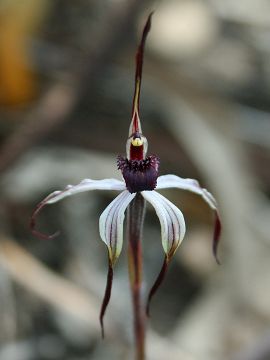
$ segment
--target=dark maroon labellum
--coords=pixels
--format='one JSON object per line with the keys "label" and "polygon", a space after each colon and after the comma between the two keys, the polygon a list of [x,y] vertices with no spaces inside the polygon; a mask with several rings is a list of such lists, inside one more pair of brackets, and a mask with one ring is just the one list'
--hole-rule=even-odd
{"label": "dark maroon labellum", "polygon": [[121,171],[125,181],[127,189],[131,193],[140,192],[146,190],[154,190],[156,186],[157,182],[158,172],[160,160],[154,155],[151,155],[142,160],[129,160],[121,156],[118,156],[117,163],[118,167]]}

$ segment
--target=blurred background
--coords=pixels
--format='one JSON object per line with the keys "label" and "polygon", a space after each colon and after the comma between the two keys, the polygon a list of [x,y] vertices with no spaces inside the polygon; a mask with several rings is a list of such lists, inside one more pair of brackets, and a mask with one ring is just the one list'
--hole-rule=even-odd
{"label": "blurred background", "polygon": [[[134,81],[135,55],[143,25],[149,12],[154,9],[152,28],[146,46],[141,104],[141,117],[144,131],[149,143],[149,153],[157,154],[161,160],[161,174],[173,173],[183,177],[197,178],[218,199],[223,223],[220,251],[221,266],[216,265],[211,252],[213,214],[197,195],[177,190],[163,191],[184,213],[187,225],[187,234],[173,261],[165,282],[153,301],[147,339],[148,360],[270,360],[270,202],[269,148],[270,144],[269,102],[270,84],[270,2],[265,0],[226,1],[218,0],[165,0],[161,1],[119,0],[0,0],[0,223],[0,360],[50,360],[133,359],[132,321],[125,246],[117,264],[111,302],[105,320],[107,339],[101,340],[98,317],[106,279],[107,254],[98,232],[98,216],[115,196],[115,192],[93,192],[79,195],[44,209],[38,219],[38,229],[48,234],[60,229],[61,233],[54,241],[39,240],[30,234],[29,218],[36,204],[50,192],[78,182],[84,178],[100,179],[121,176],[116,167],[116,156],[124,153],[130,118]],[[160,238],[160,227],[153,209],[148,206],[144,232],[144,260],[145,296],[161,266],[163,254]]]}

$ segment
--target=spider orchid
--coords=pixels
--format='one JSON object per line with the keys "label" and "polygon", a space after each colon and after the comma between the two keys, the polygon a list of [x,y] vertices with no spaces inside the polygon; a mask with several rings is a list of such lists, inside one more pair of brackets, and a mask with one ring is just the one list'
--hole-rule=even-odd
{"label": "spider orchid", "polygon": [[165,254],[164,262],[160,272],[148,296],[147,309],[148,314],[150,301],[163,279],[169,263],[184,237],[185,233],[185,222],[182,212],[171,202],[155,190],[171,188],[184,189],[200,195],[213,211],[215,215],[215,220],[213,244],[213,253],[218,263],[217,252],[218,242],[221,230],[221,224],[216,202],[214,198],[206,189],[202,188],[196,180],[183,178],[171,174],[158,177],[159,159],[154,155],[147,156],[147,140],[142,131],[139,115],[139,105],[142,71],[144,50],[146,38],[151,26],[151,13],[148,18],[144,28],[140,44],[137,51],[136,58],[135,90],[133,101],[132,118],[129,130],[129,134],[126,146],[126,157],[118,156],[117,165],[123,176],[123,181],[115,179],[106,179],[100,180],[84,179],[77,185],[69,185],[62,191],[54,191],[38,204],[31,218],[31,228],[34,235],[47,239],[54,238],[58,233],[48,236],[36,230],[35,225],[37,215],[44,206],[55,203],[67,197],[83,192],[94,190],[111,190],[120,191],[119,195],[110,203],[100,216],[99,223],[100,236],[108,249],[109,267],[105,294],[100,314],[100,320],[103,333],[103,317],[110,298],[113,275],[113,268],[121,252],[123,240],[123,226],[126,209],[138,193],[153,206],[160,221],[162,246]]}

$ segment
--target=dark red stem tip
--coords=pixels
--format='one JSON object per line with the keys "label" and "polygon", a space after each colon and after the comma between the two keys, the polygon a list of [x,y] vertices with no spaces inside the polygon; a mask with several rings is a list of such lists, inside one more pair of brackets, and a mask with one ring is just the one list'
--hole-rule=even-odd
{"label": "dark red stem tip", "polygon": [[142,73],[143,60],[145,44],[147,36],[151,28],[151,20],[153,13],[154,12],[151,12],[148,17],[146,23],[144,27],[140,44],[137,51],[136,58],[136,67],[135,82],[137,79],[141,79]]}
{"label": "dark red stem tip", "polygon": [[53,239],[59,235],[61,233],[58,231],[53,234],[49,235],[48,235],[36,230],[36,217],[37,217],[39,213],[47,203],[47,201],[53,196],[51,195],[50,195],[37,205],[32,215],[31,214],[30,222],[29,227],[30,225],[30,229],[33,235],[41,239],[45,240],[49,240]]}
{"label": "dark red stem tip", "polygon": [[103,321],[106,310],[110,300],[111,294],[112,285],[113,281],[113,269],[112,264],[109,257],[108,264],[108,270],[106,287],[104,296],[100,312],[99,321],[100,319],[101,333],[103,340],[105,336],[104,326],[104,322]]}
{"label": "dark red stem tip", "polygon": [[218,265],[221,265],[221,263],[218,257],[217,251],[218,253],[218,248],[221,232],[222,227],[220,217],[218,211],[216,211],[215,214],[215,221],[213,239],[213,243],[212,248],[215,259]]}
{"label": "dark red stem tip", "polygon": [[[136,55],[136,62],[135,83],[135,88],[133,100],[132,116],[137,115],[139,114],[139,103],[140,95],[141,81],[142,75],[143,61],[145,44],[147,36],[151,28],[151,20],[153,13],[154,12],[151,12],[148,17],[143,30],[141,41],[138,48]],[[133,132],[139,131],[138,130],[138,125],[134,124]],[[134,122],[136,120],[136,116],[135,117]]]}
{"label": "dark red stem tip", "polygon": [[151,289],[148,296],[146,307],[146,314],[149,318],[150,314],[150,304],[153,297],[161,285],[164,279],[168,269],[169,260],[167,256],[167,254],[164,259],[162,267]]}

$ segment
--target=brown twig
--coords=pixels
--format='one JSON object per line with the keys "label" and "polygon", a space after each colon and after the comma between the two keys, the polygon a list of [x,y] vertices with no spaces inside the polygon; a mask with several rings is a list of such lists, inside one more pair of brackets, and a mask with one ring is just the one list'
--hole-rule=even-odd
{"label": "brown twig", "polygon": [[98,333],[99,329],[98,324],[98,301],[89,294],[60,276],[54,273],[43,265],[29,253],[13,241],[1,235],[0,250],[0,263],[13,279],[20,284],[39,297],[44,301],[86,324],[90,331]]}

